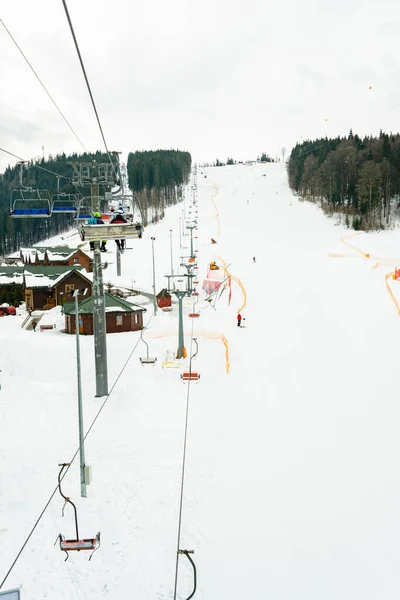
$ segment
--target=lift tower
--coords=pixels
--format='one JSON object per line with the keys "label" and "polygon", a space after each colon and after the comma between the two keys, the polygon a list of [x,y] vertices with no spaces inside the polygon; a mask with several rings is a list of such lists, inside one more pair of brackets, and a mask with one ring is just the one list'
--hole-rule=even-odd
{"label": "lift tower", "polygon": [[[94,241],[93,294],[93,318],[96,380],[96,397],[108,395],[107,345],[106,340],[106,327],[105,304],[100,248],[100,241]],[[72,180],[73,184],[81,187],[91,185],[91,204],[92,212],[101,212],[99,190],[101,185],[109,190],[116,185],[120,185],[118,174],[118,153],[113,153],[116,157],[116,164],[91,162],[71,163],[74,169]]]}

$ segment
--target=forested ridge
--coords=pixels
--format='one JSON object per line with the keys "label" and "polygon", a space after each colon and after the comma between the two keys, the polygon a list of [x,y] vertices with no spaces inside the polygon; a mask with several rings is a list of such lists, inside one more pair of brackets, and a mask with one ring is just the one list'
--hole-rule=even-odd
{"label": "forested ridge", "polygon": [[[145,226],[151,220],[158,220],[164,216],[164,208],[178,201],[182,194],[182,185],[188,181],[191,165],[190,153],[170,150],[160,150],[153,152],[137,152],[129,154],[128,165],[129,187],[137,194]],[[75,225],[72,215],[64,214],[55,214],[50,218],[41,218],[31,219],[27,218],[13,219],[9,216],[11,191],[20,187],[20,166],[8,167],[0,178],[0,257],[13,252],[24,246],[29,246],[59,234],[70,229]],[[23,185],[48,190],[51,195],[57,193],[57,176],[44,170],[51,171],[65,178],[60,178],[60,192],[78,194],[77,189],[68,182],[74,172],[71,162],[108,162],[108,156],[99,151],[91,154],[60,154],[44,159],[31,160],[28,164],[28,168],[23,171]],[[90,195],[90,188],[78,188],[81,195]]]}
{"label": "forested ridge", "polygon": [[400,135],[380,132],[379,137],[367,136],[362,139],[350,130],[349,136],[344,138],[339,137],[332,139],[327,138],[304,142],[294,147],[288,161],[288,175],[290,187],[303,199],[318,202],[327,213],[340,213],[344,215],[346,225],[355,229],[381,229],[393,226],[398,215],[397,209],[400,196]]}
{"label": "forested ridge", "polygon": [[178,202],[182,196],[183,185],[188,183],[191,167],[191,155],[187,152],[176,150],[159,150],[155,151],[137,151],[129,154],[127,166],[129,187],[136,195],[140,206],[144,227],[150,222],[156,222],[164,216],[165,208]]}
{"label": "forested ridge", "polygon": [[[0,187],[0,257],[18,250],[20,247],[29,246],[68,230],[74,225],[73,216],[66,214],[60,214],[54,215],[50,218],[22,219],[10,219],[10,198],[12,190],[20,188],[20,166],[7,167],[1,176]],[[43,159],[32,160],[27,163],[28,168],[23,170],[23,185],[50,191],[50,196],[57,193],[57,176],[44,170],[46,169],[60,175],[60,192],[70,193],[78,195],[77,189],[68,182],[73,173],[72,161],[90,161],[95,160],[99,162],[108,161],[108,157],[99,151],[91,154],[75,154],[67,155],[63,153]],[[82,194],[90,194],[90,189],[78,188]]]}

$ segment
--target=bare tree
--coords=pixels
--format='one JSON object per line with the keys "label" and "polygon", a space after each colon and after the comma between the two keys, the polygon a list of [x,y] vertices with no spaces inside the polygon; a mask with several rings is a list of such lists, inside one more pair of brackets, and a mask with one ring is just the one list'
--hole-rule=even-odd
{"label": "bare tree", "polygon": [[284,147],[282,147],[281,149],[282,159],[283,164],[285,161],[286,148]]}

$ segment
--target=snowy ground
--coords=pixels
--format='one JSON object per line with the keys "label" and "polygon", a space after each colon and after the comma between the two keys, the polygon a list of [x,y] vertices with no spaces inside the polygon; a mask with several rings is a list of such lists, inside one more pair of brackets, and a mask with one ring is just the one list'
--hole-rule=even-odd
{"label": "snowy ground", "polygon": [[[400,534],[400,478],[398,469],[400,408],[396,395],[399,315],[394,300],[400,300],[400,282],[385,277],[400,261],[400,237],[395,231],[357,236],[340,241],[350,234],[311,204],[296,201],[288,188],[282,164],[203,169],[207,179],[199,173],[199,265],[200,283],[210,260],[225,261],[233,277],[231,303],[226,289],[214,309],[199,296],[200,320],[185,319],[187,347],[192,329],[201,347],[193,365],[202,375],[199,383],[190,385],[188,443],[180,548],[193,549],[199,577],[196,598],[207,600],[265,598],[284,600],[389,600],[397,598],[400,581],[398,562]],[[188,385],[181,383],[178,369],[162,369],[162,362],[177,346],[177,310],[152,317],[151,301],[146,316],[151,354],[158,357],[157,367],[141,368],[138,357],[146,353],[140,342],[121,374],[122,368],[139,339],[138,333],[112,334],[107,337],[111,395],[86,441],[86,462],[94,468],[87,499],[80,498],[78,465],[75,461],[64,482],[64,492],[77,502],[82,538],[102,532],[102,545],[90,563],[86,553],[71,553],[68,563],[54,542],[59,532],[73,538],[73,514],[69,506],[61,517],[62,499],[56,494],[2,589],[22,586],[22,600],[75,600],[108,598],[169,599],[173,596],[184,427]],[[0,377],[0,582],[4,576],[56,485],[59,462],[69,461],[77,447],[77,418],[75,338],[61,333],[62,319],[58,309],[53,312],[56,330],[33,333],[20,328],[23,316],[0,318],[0,334],[4,349]],[[152,290],[151,236],[155,236],[157,291],[166,285],[164,275],[170,272],[170,233],[173,229],[173,259],[175,272],[179,262],[178,218],[182,216],[182,204],[168,210],[164,222],[147,228],[143,239],[127,243],[132,249],[123,254],[122,277],[116,277],[114,242],[110,242],[105,281]],[[95,398],[93,337],[81,337],[85,427],[90,425],[104,399]],[[180,558],[178,598],[184,600],[191,590],[191,573],[184,556]],[[237,329],[235,316],[246,300],[242,313],[246,328]],[[226,374],[224,335],[229,345],[230,373]],[[188,188],[186,211],[192,194]]]}

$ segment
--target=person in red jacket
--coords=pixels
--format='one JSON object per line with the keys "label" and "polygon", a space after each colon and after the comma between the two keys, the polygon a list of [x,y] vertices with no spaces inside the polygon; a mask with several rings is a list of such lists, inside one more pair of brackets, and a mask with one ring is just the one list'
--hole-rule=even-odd
{"label": "person in red jacket", "polygon": [[240,327],[241,325],[242,317],[240,313],[237,316],[237,326]]}

